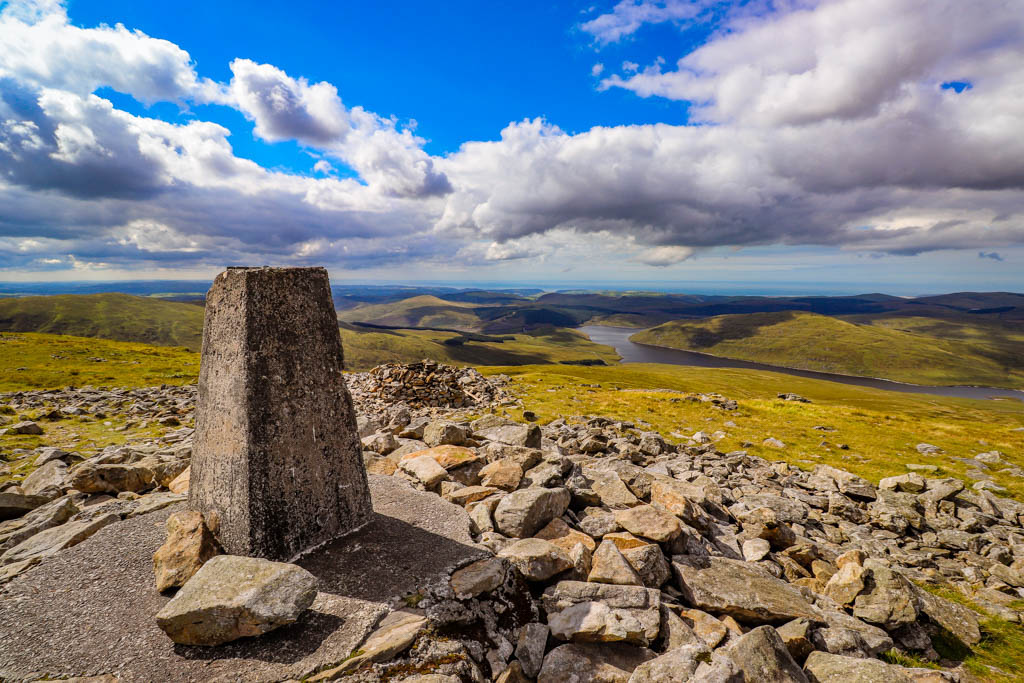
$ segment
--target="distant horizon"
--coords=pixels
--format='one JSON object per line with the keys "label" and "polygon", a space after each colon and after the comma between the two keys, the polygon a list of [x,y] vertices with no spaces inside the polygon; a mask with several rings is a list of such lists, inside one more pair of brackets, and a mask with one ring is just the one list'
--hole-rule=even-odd
{"label": "distant horizon", "polygon": [[[347,285],[359,287],[407,287],[411,289],[436,289],[502,291],[534,289],[547,293],[565,292],[576,290],[595,292],[647,292],[651,293],[706,296],[825,297],[860,296],[879,294],[908,299],[942,295],[973,293],[993,294],[998,293],[1019,294],[1024,296],[1024,292],[996,289],[989,290],[933,289],[913,292],[906,291],[906,286],[877,287],[871,289],[833,286],[813,290],[800,288],[804,283],[777,283],[772,286],[754,286],[743,283],[660,283],[656,281],[638,281],[618,283],[602,283],[582,281],[549,281],[409,280],[332,279],[332,288],[343,288]],[[151,290],[147,294],[187,294],[193,290],[159,290],[164,285],[174,285],[179,287],[198,286],[196,293],[203,293],[212,284],[212,278],[174,279],[58,280],[0,281],[0,297],[32,295],[51,295],[85,293],[115,293],[138,294],[140,288]],[[94,290],[87,292],[75,291],[82,289]],[[96,290],[107,285],[110,289]],[[892,291],[898,287],[905,291]]]}

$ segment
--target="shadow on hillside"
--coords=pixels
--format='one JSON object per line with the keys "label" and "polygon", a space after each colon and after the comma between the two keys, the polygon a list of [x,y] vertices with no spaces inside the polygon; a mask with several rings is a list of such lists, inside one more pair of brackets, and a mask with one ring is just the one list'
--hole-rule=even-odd
{"label": "shadow on hillside", "polygon": [[696,327],[687,330],[689,337],[689,345],[693,348],[709,348],[726,341],[749,338],[757,335],[761,329],[792,320],[796,317],[797,311],[784,311],[771,313],[755,313],[716,321],[716,329],[712,330]]}

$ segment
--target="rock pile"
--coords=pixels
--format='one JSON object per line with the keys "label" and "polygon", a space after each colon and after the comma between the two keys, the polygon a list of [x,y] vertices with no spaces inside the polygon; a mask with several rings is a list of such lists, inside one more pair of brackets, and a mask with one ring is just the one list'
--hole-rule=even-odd
{"label": "rock pile", "polygon": [[[946,681],[969,680],[958,663],[943,660],[934,643],[976,645],[983,636],[977,613],[948,597],[961,596],[994,615],[1019,623],[1024,587],[1024,505],[954,479],[930,477],[915,471],[874,484],[848,472],[821,464],[809,472],[739,452],[720,453],[713,437],[698,433],[674,443],[638,424],[597,417],[574,423],[523,424],[493,413],[469,422],[457,408],[511,400],[502,388],[474,371],[423,364],[382,367],[351,380],[367,471],[400,479],[466,510],[474,540],[493,555],[456,569],[442,586],[427,586],[379,624],[351,658],[330,669],[310,672],[309,680],[560,681]],[[38,480],[0,491],[23,502],[0,500],[0,510],[32,509],[0,527],[0,583],[103,526],[181,498],[161,488],[188,464],[190,430],[182,428],[160,442],[105,451],[81,462],[69,453],[34,453],[49,469]],[[162,401],[150,395],[148,420],[165,409],[184,419],[190,409],[175,389]],[[302,585],[283,611],[266,612],[266,623],[288,623],[308,600],[310,587]],[[880,657],[894,650],[938,663],[943,669],[902,668]],[[142,396],[96,399],[141,404]],[[169,574],[166,586],[184,581]],[[245,604],[246,615],[260,606]]]}
{"label": "rock pile", "polygon": [[427,407],[464,408],[501,403],[511,399],[501,388],[502,381],[484,378],[475,368],[461,368],[426,360],[417,363],[381,365],[365,373],[357,373],[347,376],[349,386],[360,412],[369,412],[398,403],[405,403],[415,409]]}
{"label": "rock pile", "polygon": [[[475,634],[462,644],[484,671],[504,681],[812,680],[961,680],[963,669],[941,659],[932,642],[978,643],[983,635],[974,611],[937,594],[961,595],[991,613],[1019,623],[1018,601],[1024,594],[1024,505],[981,489],[967,490],[959,479],[924,478],[915,472],[882,480],[878,486],[845,471],[822,465],[809,472],[740,452],[722,453],[708,440],[692,438],[678,446],[631,423],[598,418],[572,425],[561,419],[539,428],[490,415],[473,422],[416,418],[417,410],[393,409],[379,420],[363,420],[365,459],[371,471],[393,474],[467,509],[476,540],[496,555],[456,572],[447,587],[429,594],[426,617],[437,629]],[[538,598],[512,618],[498,593],[508,588],[510,574]],[[396,660],[362,668],[367,681],[424,660],[415,646]],[[893,650],[944,664],[947,670],[907,669],[878,658]]]}

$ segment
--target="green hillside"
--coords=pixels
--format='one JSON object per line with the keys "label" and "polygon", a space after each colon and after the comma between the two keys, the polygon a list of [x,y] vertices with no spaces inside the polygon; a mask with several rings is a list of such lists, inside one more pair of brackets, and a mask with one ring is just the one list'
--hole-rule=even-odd
{"label": "green hillside", "polygon": [[183,348],[60,335],[0,332],[0,391],[61,388],[67,386],[147,386],[163,384],[184,384],[196,381],[199,368],[199,354]]}
{"label": "green hillside", "polygon": [[200,306],[155,298],[116,293],[39,296],[0,299],[0,331],[47,333],[137,342],[167,346],[181,346],[196,351],[200,349],[204,311]]}
{"label": "green hillside", "polygon": [[470,302],[458,302],[445,300],[431,295],[422,295],[391,303],[366,305],[344,311],[339,314],[339,320],[346,322],[363,322],[395,327],[425,327],[448,328],[472,331],[480,328],[480,319],[472,310],[481,304]]}
{"label": "green hillside", "polygon": [[501,342],[466,341],[458,344],[452,343],[461,336],[456,333],[421,330],[371,330],[342,323],[341,330],[346,370],[366,370],[382,363],[395,362],[411,362],[426,358],[457,365],[517,365],[574,361],[602,361],[607,364],[615,364],[619,358],[611,347],[595,344],[582,334],[573,330],[548,328],[535,330],[528,333],[508,335],[509,339]]}
{"label": "green hillside", "polygon": [[673,321],[636,334],[631,339],[635,342],[708,353],[719,356],[816,371],[876,377],[914,383],[938,385],[967,384],[1015,388],[1024,387],[1024,340],[1010,332],[996,340],[988,325],[977,326],[924,319],[918,321],[885,317],[867,325],[811,313],[789,312],[724,315],[697,321]]}

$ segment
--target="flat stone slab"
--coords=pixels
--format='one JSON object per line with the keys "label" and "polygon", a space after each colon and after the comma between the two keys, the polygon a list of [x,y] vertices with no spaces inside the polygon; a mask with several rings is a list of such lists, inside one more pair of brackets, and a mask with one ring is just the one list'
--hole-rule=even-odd
{"label": "flat stone slab", "polygon": [[84,542],[45,560],[7,585],[0,595],[0,623],[17,627],[0,629],[0,680],[114,674],[124,681],[273,681],[299,677],[345,659],[379,620],[393,598],[445,579],[454,568],[491,554],[471,541],[468,516],[463,509],[394,478],[369,475],[375,515],[366,527],[300,559],[298,563],[318,578],[320,591],[312,607],[297,623],[257,638],[248,638],[217,647],[177,646],[156,626],[155,615],[170,598],[156,592],[151,555],[164,541],[166,517],[184,507],[177,505],[109,525]]}

